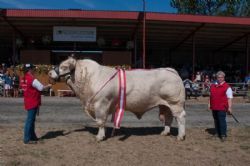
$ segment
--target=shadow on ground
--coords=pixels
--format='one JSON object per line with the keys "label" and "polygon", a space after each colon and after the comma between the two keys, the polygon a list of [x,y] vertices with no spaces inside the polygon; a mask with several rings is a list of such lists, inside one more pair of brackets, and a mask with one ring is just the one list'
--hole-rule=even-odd
{"label": "shadow on ground", "polygon": [[[125,140],[131,136],[135,135],[136,136],[156,135],[161,135],[159,134],[163,131],[163,127],[138,127],[134,128],[122,127],[120,129],[116,129],[115,132],[114,136],[121,136],[123,137],[119,138],[120,141],[124,141]],[[77,132],[88,132],[94,135],[97,135],[98,131],[98,128],[94,127],[83,127],[85,128],[77,129],[65,133],[65,130],[51,131],[48,132],[39,139],[52,139],[61,136],[69,135],[70,133]],[[106,130],[106,139],[110,138],[112,134],[113,128],[109,127],[107,127]],[[177,136],[178,134],[178,129],[173,127],[172,127],[170,131],[170,135]]]}
{"label": "shadow on ground", "polygon": [[[123,141],[130,137],[131,136],[135,135],[136,136],[156,135],[161,135],[159,134],[163,131],[163,127],[138,127],[134,128],[122,127],[120,129],[116,129],[115,132],[114,136],[122,136],[119,140]],[[86,131],[94,135],[97,135],[98,131],[98,128],[94,127],[85,127],[81,129],[77,129],[72,132],[82,132]],[[110,138],[112,134],[113,128],[109,127],[107,127],[106,130],[106,139]],[[172,126],[170,133],[170,135],[177,136],[178,134],[178,129],[173,127]]]}
{"label": "shadow on ground", "polygon": [[209,128],[205,129],[206,132],[211,135],[215,135],[216,133],[216,132],[215,128]]}
{"label": "shadow on ground", "polygon": [[51,139],[55,138],[59,136],[64,136],[70,134],[70,132],[64,133],[64,130],[60,130],[56,131],[50,131],[48,132],[39,139]]}

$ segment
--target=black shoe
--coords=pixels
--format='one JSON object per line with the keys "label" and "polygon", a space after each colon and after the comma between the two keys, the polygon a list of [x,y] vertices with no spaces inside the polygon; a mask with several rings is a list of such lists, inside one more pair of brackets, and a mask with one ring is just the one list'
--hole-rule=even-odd
{"label": "black shoe", "polygon": [[23,143],[26,144],[37,144],[37,141],[31,141],[33,140],[26,142]]}
{"label": "black shoe", "polygon": [[38,141],[40,139],[36,137],[37,138],[32,138],[31,141]]}

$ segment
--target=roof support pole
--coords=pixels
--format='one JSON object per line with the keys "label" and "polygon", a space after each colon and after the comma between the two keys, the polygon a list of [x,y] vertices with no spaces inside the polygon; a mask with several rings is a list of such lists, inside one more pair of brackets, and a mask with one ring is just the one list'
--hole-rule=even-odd
{"label": "roof support pole", "polygon": [[192,37],[192,71],[194,75],[195,73],[195,67],[196,53],[196,48],[195,37],[195,33]]}
{"label": "roof support pole", "polygon": [[145,7],[146,3],[145,5],[145,0],[143,0],[143,41],[142,45],[143,43],[142,58],[143,67],[145,70],[145,60],[146,52],[145,54],[146,48],[146,44],[145,39],[146,41],[145,37],[146,39],[145,34],[146,26],[145,28],[146,24],[146,16]]}
{"label": "roof support pole", "polygon": [[135,34],[134,41],[134,67],[136,67],[137,59],[137,37]]}
{"label": "roof support pole", "polygon": [[246,38],[246,76],[249,72],[249,35],[247,35]]}
{"label": "roof support pole", "polygon": [[137,18],[137,22],[132,32],[131,39],[132,40],[134,40],[134,67],[138,67],[137,64],[137,37],[140,27],[140,25],[143,21],[143,13],[141,12],[140,11]]}

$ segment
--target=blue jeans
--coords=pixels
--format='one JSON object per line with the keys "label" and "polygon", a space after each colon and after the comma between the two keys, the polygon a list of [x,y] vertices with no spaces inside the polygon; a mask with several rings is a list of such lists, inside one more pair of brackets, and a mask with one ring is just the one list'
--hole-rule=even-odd
{"label": "blue jeans", "polygon": [[24,132],[24,143],[28,143],[29,141],[36,140],[37,138],[36,134],[35,133],[35,124],[36,116],[38,109],[39,108],[35,108],[27,110],[27,118],[25,123]]}
{"label": "blue jeans", "polygon": [[214,110],[212,111],[213,115],[214,121],[216,133],[217,133],[219,137],[225,136],[226,138],[227,134],[227,130],[226,117],[226,113],[227,112],[218,110]]}

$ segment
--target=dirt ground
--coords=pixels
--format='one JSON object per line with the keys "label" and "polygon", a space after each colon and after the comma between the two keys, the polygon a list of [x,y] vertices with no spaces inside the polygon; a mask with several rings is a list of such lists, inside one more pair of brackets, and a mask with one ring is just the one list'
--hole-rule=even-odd
{"label": "dirt ground", "polygon": [[[187,122],[186,140],[180,142],[176,140],[177,131],[176,124],[173,125],[170,136],[159,136],[162,128],[160,123],[156,123],[157,117],[150,118],[158,114],[153,112],[145,115],[144,120],[143,118],[141,124],[128,113],[121,126],[126,126],[117,131],[115,136],[111,138],[111,132],[112,128],[107,128],[107,139],[99,143],[94,140],[97,133],[97,129],[94,124],[87,120],[86,114],[78,111],[80,108],[78,100],[71,98],[44,98],[42,110],[41,114],[37,121],[37,126],[36,131],[40,139],[36,145],[26,145],[22,143],[23,137],[23,121],[25,118],[25,113],[17,109],[22,109],[22,101],[19,99],[6,99],[0,98],[0,165],[8,166],[17,165],[27,166],[32,165],[44,166],[45,165],[59,166],[68,165],[102,165],[121,166],[134,165],[157,166],[174,165],[207,165],[211,166],[226,165],[244,166],[250,165],[250,109],[250,105],[239,102],[235,107],[235,113],[244,125],[236,125],[232,119],[228,118],[229,128],[227,141],[222,143],[218,138],[212,137],[214,131],[210,114],[204,111],[206,104],[206,99],[192,100],[188,101],[187,108],[188,115]],[[67,107],[72,107],[70,116]],[[81,123],[82,120],[87,123]],[[84,117],[80,117],[83,113]],[[52,119],[58,119],[53,121]]]}
{"label": "dirt ground", "polygon": [[22,128],[18,127],[0,127],[1,136],[0,141],[2,146],[1,153],[1,159],[2,165],[21,165],[25,166],[32,165],[104,165],[144,165],[146,166],[159,165],[231,165],[246,166],[250,164],[250,127],[238,129],[234,128],[229,131],[229,136],[227,142],[221,143],[217,138],[212,138],[209,133],[212,129],[207,131],[203,128],[187,129],[187,137],[185,141],[181,142],[176,141],[175,130],[173,136],[159,136],[160,128],[122,128],[115,137],[112,137],[100,143],[96,142],[93,134],[97,132],[96,128],[89,127],[77,128],[38,128],[37,131],[43,135],[41,140],[35,145],[24,145],[22,142]]}

